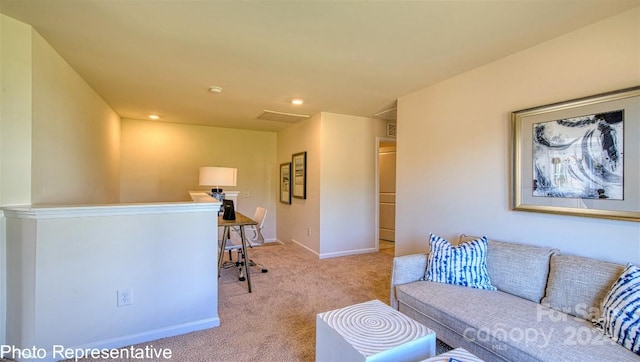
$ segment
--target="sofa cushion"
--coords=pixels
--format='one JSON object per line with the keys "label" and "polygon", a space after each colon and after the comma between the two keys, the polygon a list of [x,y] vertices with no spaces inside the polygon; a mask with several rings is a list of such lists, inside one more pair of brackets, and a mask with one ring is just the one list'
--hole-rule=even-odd
{"label": "sofa cushion", "polygon": [[493,290],[497,289],[492,286],[488,275],[486,262],[487,244],[487,238],[483,237],[466,242],[454,247],[450,242],[434,234],[430,234],[429,242],[430,247],[425,275],[426,280],[463,286],[481,289]]}
{"label": "sofa cushion", "polygon": [[545,295],[541,303],[559,311],[591,321],[601,315],[600,306],[606,294],[624,269],[624,265],[616,264],[584,257],[565,255],[555,255],[551,257],[549,278]]}
{"label": "sofa cushion", "polygon": [[456,361],[473,362],[484,362],[477,357],[468,351],[462,348],[456,348],[442,354],[420,361],[421,362],[452,362]]}
{"label": "sofa cushion", "polygon": [[640,268],[634,265],[629,264],[607,294],[602,304],[602,318],[599,322],[605,334],[626,348],[636,353],[640,354]]}
{"label": "sofa cushion", "polygon": [[[491,282],[497,289],[537,303],[544,297],[549,270],[549,260],[552,255],[558,253],[558,249],[491,240],[488,240],[487,259],[487,269]],[[471,236],[461,235],[460,242],[475,239]]]}
{"label": "sofa cushion", "polygon": [[606,337],[589,322],[579,318],[575,318],[533,302],[499,291],[489,291],[446,284],[422,281],[396,286],[401,312],[434,330],[438,336],[455,335],[456,339],[443,340],[443,342],[467,349],[479,357],[488,361],[638,361],[640,357]]}

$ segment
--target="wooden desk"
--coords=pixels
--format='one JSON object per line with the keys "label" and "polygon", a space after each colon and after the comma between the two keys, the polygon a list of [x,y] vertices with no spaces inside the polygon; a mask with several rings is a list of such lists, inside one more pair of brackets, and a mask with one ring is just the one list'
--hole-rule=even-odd
{"label": "wooden desk", "polygon": [[222,216],[218,216],[218,227],[224,227],[223,235],[219,253],[218,264],[218,275],[220,275],[220,271],[222,267],[225,249],[230,237],[230,227],[238,227],[240,231],[242,256],[241,266],[244,267],[249,293],[251,293],[251,285],[249,267],[249,259],[247,255],[247,244],[244,227],[250,225],[257,225],[257,222],[250,218],[236,211],[235,214],[237,219],[233,220],[224,220]]}

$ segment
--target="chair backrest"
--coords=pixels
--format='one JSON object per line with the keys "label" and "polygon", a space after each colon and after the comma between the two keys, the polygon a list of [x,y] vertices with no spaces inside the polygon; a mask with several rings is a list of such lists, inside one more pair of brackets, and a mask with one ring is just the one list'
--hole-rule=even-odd
{"label": "chair backrest", "polygon": [[253,220],[257,222],[257,229],[259,230],[263,228],[263,225],[266,217],[267,209],[266,209],[262,207],[257,207],[254,215]]}

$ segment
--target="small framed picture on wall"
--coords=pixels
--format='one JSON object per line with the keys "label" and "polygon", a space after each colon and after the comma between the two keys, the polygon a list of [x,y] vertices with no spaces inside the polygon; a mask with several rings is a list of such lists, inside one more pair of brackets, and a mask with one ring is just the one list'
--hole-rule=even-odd
{"label": "small framed picture on wall", "polygon": [[293,176],[293,182],[291,183],[292,193],[292,197],[295,198],[306,199],[306,160],[307,156],[306,152],[301,152],[292,155],[292,162],[291,164]]}
{"label": "small framed picture on wall", "polygon": [[291,164],[289,161],[288,163],[284,163],[280,165],[280,202],[286,204],[291,204]]}

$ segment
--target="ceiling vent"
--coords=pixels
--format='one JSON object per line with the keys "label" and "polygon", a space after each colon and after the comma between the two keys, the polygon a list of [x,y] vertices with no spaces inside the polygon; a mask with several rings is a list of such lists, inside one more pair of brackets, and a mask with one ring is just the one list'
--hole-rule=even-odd
{"label": "ceiling vent", "polygon": [[256,118],[258,119],[270,121],[281,122],[294,123],[303,120],[308,119],[311,115],[306,115],[286,113],[267,110],[265,110]]}
{"label": "ceiling vent", "polygon": [[397,135],[397,127],[396,123],[387,123],[387,136],[390,137],[396,137]]}

